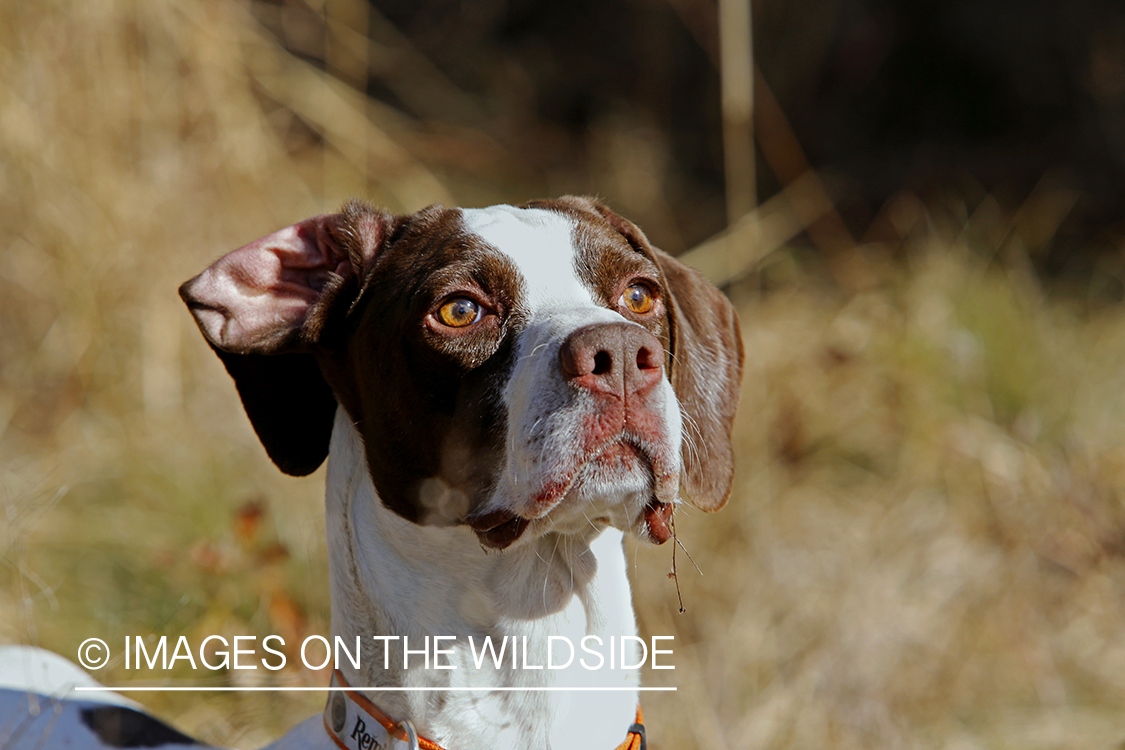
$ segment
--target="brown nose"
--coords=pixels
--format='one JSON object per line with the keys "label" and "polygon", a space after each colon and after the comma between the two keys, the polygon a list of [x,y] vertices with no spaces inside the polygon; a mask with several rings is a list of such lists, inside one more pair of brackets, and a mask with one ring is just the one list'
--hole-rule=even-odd
{"label": "brown nose", "polygon": [[568,381],[588,391],[626,397],[643,392],[657,383],[662,375],[664,355],[660,341],[649,331],[635,324],[621,322],[588,325],[573,332],[562,345],[559,355],[562,372]]}

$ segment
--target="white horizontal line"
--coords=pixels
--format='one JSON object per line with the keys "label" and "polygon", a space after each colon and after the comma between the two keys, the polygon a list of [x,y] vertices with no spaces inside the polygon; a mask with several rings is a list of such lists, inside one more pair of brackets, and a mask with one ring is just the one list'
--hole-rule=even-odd
{"label": "white horizontal line", "polygon": [[336,687],[327,687],[282,686],[278,687],[250,686],[246,687],[228,686],[207,687],[203,686],[127,686],[109,687],[75,686],[74,691],[95,692],[249,692],[265,691],[280,692],[340,692],[348,690],[367,692],[437,692],[441,691],[464,692],[517,692],[521,691],[536,692],[563,691],[677,691],[678,687],[481,687],[354,687],[350,688]]}

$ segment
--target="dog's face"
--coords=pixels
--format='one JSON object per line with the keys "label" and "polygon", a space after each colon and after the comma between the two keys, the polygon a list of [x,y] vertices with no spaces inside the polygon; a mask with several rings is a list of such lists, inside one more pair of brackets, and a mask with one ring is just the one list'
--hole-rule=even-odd
{"label": "dog's face", "polygon": [[306,474],[324,461],[336,400],[346,409],[364,440],[370,474],[383,503],[414,523],[468,523],[486,546],[500,548],[551,531],[570,532],[608,523],[659,543],[670,538],[669,522],[682,479],[691,501],[708,511],[724,505],[732,478],[730,430],[737,398],[742,354],[735,315],[724,297],[690,270],[651,246],[637,228],[589,199],[566,199],[472,210],[431,207],[411,216],[392,216],[359,204],[294,225],[229,254],[180,289],[199,325],[234,377],[248,414],[272,458],[287,473]]}

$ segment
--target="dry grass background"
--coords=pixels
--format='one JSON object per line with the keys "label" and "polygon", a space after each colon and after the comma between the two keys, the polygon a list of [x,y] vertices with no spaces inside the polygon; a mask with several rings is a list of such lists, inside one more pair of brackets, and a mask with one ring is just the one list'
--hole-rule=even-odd
{"label": "dry grass background", "polygon": [[[647,675],[648,684],[676,684],[679,692],[645,696],[652,748],[1105,748],[1125,743],[1125,507],[1125,316],[1119,306],[1091,306],[1081,294],[1046,294],[1027,267],[1026,253],[1050,238],[1053,194],[1047,190],[1021,212],[1006,216],[990,198],[928,206],[902,195],[884,213],[900,244],[854,250],[864,280],[846,292],[800,251],[783,247],[768,256],[758,282],[734,284],[748,356],[738,434],[740,466],[732,504],[718,516],[684,510],[676,525],[703,576],[678,558],[686,614],[678,615],[668,548],[635,550],[635,597],[643,632],[675,635],[675,672]],[[433,145],[407,121],[278,49],[239,4],[208,0],[0,3],[0,478],[0,641],[38,644],[73,659],[78,642],[93,635],[118,645],[126,634],[287,636],[328,632],[320,474],[298,481],[276,473],[257,444],[222,368],[198,336],[174,289],[222,252],[359,193],[391,208],[413,210],[435,200],[466,204],[536,197],[470,172],[435,168]],[[208,742],[254,748],[321,707],[320,695],[152,693],[141,697],[154,712]],[[325,677],[290,668],[279,674],[169,674],[167,684],[321,684]],[[134,679],[119,661],[96,676],[109,683]]]}

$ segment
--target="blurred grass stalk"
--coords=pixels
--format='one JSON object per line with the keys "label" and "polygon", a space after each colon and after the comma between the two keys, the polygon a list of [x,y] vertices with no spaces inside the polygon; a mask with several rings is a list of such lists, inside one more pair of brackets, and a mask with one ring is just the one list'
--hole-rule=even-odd
{"label": "blurred grass stalk", "polygon": [[757,203],[756,175],[754,145],[754,97],[752,16],[750,0],[718,0],[718,21],[720,42],[721,103],[723,115],[723,131],[728,223],[732,224],[755,208]]}
{"label": "blurred grass stalk", "polygon": [[[679,568],[688,614],[678,617],[667,548],[634,550],[637,613],[644,633],[675,636],[676,671],[647,675],[648,684],[678,684],[678,694],[645,696],[653,748],[895,747],[1102,747],[1121,743],[1120,707],[1125,701],[1124,440],[1125,321],[1119,308],[1044,292],[1026,258],[1047,242],[1076,197],[1048,178],[1021,210],[1007,215],[990,196],[928,205],[905,193],[886,205],[867,241],[842,243],[821,177],[794,158],[780,121],[759,115],[759,142],[786,189],[687,257],[740,299],[749,375],[738,427],[740,471],[731,505],[717,517],[679,510],[678,533],[705,576]],[[420,156],[415,122],[360,93],[368,76],[393,74],[382,50],[349,31],[366,23],[390,39],[394,30],[359,0],[327,0],[329,72],[294,58],[260,30],[242,4],[206,0],[65,2],[0,4],[0,437],[0,640],[39,644],[68,656],[88,636],[324,633],[329,614],[319,477],[293,481],[272,470],[243,416],[233,388],[182,309],[174,289],[222,252],[301,217],[332,209],[356,190],[389,208],[414,210],[431,201],[473,204],[504,190],[446,176],[439,161]],[[258,746],[319,708],[319,696],[153,696],[145,703],[186,731],[218,745]],[[324,676],[294,670],[250,679],[319,685]],[[843,247],[844,254],[819,256],[793,243],[803,232],[821,247]],[[436,69],[410,66],[435,92],[450,90]],[[130,679],[119,663],[98,676],[109,681]],[[624,170],[606,184],[638,182]],[[200,681],[199,675],[175,671],[168,679]]]}

